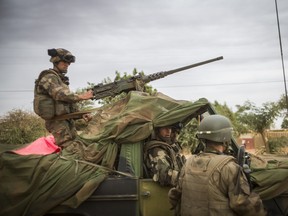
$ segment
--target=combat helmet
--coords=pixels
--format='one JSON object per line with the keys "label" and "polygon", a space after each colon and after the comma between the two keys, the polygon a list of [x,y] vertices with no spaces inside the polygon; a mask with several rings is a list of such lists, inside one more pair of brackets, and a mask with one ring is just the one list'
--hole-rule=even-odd
{"label": "combat helmet", "polygon": [[203,139],[225,144],[229,144],[231,143],[232,133],[232,129],[233,131],[232,125],[229,119],[224,116],[220,115],[211,115],[206,117],[199,123],[197,134],[198,139]]}
{"label": "combat helmet", "polygon": [[65,49],[61,48],[56,48],[58,49],[52,48],[54,49],[48,49],[48,55],[51,56],[50,61],[51,62],[54,64],[56,64],[61,61],[64,61],[70,63],[74,63],[76,59],[75,56],[73,56],[71,52]]}

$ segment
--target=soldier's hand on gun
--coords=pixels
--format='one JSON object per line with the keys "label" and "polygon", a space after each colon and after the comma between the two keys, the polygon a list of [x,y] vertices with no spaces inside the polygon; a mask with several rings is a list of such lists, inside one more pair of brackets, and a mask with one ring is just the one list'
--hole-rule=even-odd
{"label": "soldier's hand on gun", "polygon": [[88,100],[93,98],[94,96],[93,92],[91,89],[89,90],[88,91],[83,93],[79,95],[81,100]]}

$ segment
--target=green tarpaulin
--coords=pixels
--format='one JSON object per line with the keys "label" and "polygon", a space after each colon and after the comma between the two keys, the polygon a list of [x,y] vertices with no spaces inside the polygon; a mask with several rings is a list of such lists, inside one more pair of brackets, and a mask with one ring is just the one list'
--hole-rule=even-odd
{"label": "green tarpaulin", "polygon": [[[59,153],[55,153],[43,156],[39,155],[32,155],[22,156],[11,152],[11,146],[4,145],[0,145],[0,215],[9,215],[13,216],[22,215],[36,216],[41,215],[55,206],[62,204],[68,205],[71,207],[76,207],[89,197],[107,176],[107,172],[99,166],[113,168],[114,163],[117,155],[119,145],[138,143],[149,137],[155,127],[170,125],[180,121],[187,121],[202,111],[206,109],[209,104],[206,99],[201,99],[195,102],[183,101],[175,100],[167,96],[160,93],[155,96],[149,96],[148,94],[140,92],[130,92],[125,99],[119,101],[112,105],[108,105],[97,109],[94,117],[85,130],[80,134],[80,138],[70,146]],[[259,186],[256,190],[264,197],[272,197],[276,194],[271,192],[269,185],[274,185],[273,191],[277,191],[276,195],[283,192],[282,187],[288,187],[280,183],[288,180],[287,167],[275,168],[267,171],[265,167],[261,170],[256,170],[252,174],[252,178]],[[275,183],[275,176],[280,176],[279,172],[281,172],[281,179],[278,179],[278,184]],[[270,181],[272,175],[274,177],[273,181]],[[125,155],[129,155],[128,149]]]}
{"label": "green tarpaulin", "polygon": [[199,110],[204,109],[208,102],[206,99],[200,99],[194,103],[186,101],[178,101],[161,94],[154,96],[150,96],[145,93],[137,92],[130,92],[126,98],[112,105],[99,108],[87,128],[80,136],[81,138],[70,146],[60,152],[44,156],[36,155],[30,155],[26,156],[18,155],[10,151],[11,146],[0,145],[0,215],[28,215],[30,216],[42,214],[55,206],[63,203],[72,207],[76,207],[90,195],[107,176],[104,170],[92,164],[98,164],[112,169],[116,157],[118,145],[136,143],[145,139],[150,135],[154,127],[173,124],[196,115]]}
{"label": "green tarpaulin", "polygon": [[255,183],[256,187],[253,190],[260,195],[263,200],[267,200],[278,196],[285,193],[288,197],[288,159],[276,160],[264,160],[258,157],[252,155],[252,160],[251,167],[252,171],[251,176],[251,181]]}

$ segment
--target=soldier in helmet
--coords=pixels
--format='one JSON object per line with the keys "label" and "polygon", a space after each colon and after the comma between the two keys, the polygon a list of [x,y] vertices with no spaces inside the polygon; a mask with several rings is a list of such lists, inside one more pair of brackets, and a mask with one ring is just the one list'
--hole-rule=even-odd
{"label": "soldier in helmet", "polygon": [[178,210],[178,215],[181,211],[181,216],[194,215],[208,216],[215,215],[255,215],[259,216],[266,215],[262,202],[259,196],[250,190],[248,181],[242,169],[237,163],[234,157],[226,155],[224,153],[231,141],[232,135],[232,126],[229,119],[220,115],[211,115],[203,119],[200,123],[197,134],[198,139],[206,146],[204,151],[196,155],[192,155],[187,161],[181,172],[177,186],[169,191],[169,199],[172,206]]}
{"label": "soldier in helmet", "polygon": [[144,160],[147,170],[148,174],[155,182],[159,182],[163,186],[172,186],[176,185],[176,181],[183,165],[185,161],[185,157],[180,154],[181,149],[180,145],[176,142],[177,133],[179,133],[179,127],[176,125],[169,126],[156,128],[152,137],[145,145],[144,150]]}
{"label": "soldier in helmet", "polygon": [[[55,120],[55,117],[70,113],[76,111],[76,102],[84,100],[88,100],[93,98],[93,93],[91,90],[81,94],[76,94],[70,91],[69,86],[69,80],[66,74],[71,63],[75,63],[75,57],[67,50],[60,48],[56,49],[49,49],[47,54],[51,57],[49,61],[53,63],[53,69],[44,70],[40,74],[38,78],[35,82],[34,95],[34,109],[35,113],[45,120],[46,129],[54,136],[56,144],[63,147],[67,146],[70,142],[76,138],[76,131],[73,119],[59,120]],[[90,117],[86,115],[83,118],[87,119]]]}

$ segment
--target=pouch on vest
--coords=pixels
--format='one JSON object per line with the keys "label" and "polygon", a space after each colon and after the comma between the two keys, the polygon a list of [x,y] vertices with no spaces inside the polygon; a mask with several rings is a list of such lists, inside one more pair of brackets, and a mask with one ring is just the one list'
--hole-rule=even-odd
{"label": "pouch on vest", "polygon": [[51,120],[54,116],[55,118],[55,103],[53,99],[48,95],[43,93],[39,93],[37,90],[38,85],[40,81],[43,77],[44,76],[50,73],[55,75],[59,77],[60,78],[59,76],[54,70],[50,69],[49,70],[45,70],[41,72],[37,80],[35,80],[34,97],[33,105],[34,107],[34,112],[38,115],[45,120]]}
{"label": "pouch on vest", "polygon": [[39,95],[35,95],[35,98],[33,102],[34,108],[35,113],[45,120],[49,120],[53,118],[55,115],[55,105],[53,99],[46,95],[45,95],[37,94]]}

